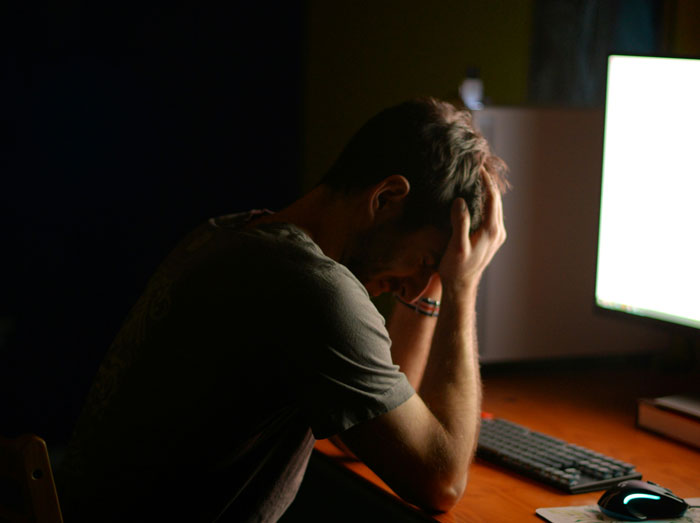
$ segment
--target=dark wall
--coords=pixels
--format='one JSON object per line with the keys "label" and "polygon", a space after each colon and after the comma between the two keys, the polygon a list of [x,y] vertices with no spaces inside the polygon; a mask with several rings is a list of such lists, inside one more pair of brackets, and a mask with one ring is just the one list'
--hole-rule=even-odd
{"label": "dark wall", "polygon": [[435,2],[420,0],[383,0],[379,2],[348,0],[308,0],[308,44],[306,78],[307,102],[305,106],[304,187],[313,187],[345,145],[347,139],[370,117],[383,108],[417,96],[433,96],[459,103],[458,89],[468,66],[479,68],[484,84],[484,93],[494,104],[522,104],[526,101],[527,78],[529,64],[533,0],[442,0]]}
{"label": "dark wall", "polygon": [[0,433],[32,431],[54,440],[66,439],[99,360],[157,264],[180,236],[209,216],[260,206],[279,208],[298,196],[305,9],[300,2],[231,3],[204,7],[195,2],[40,2],[17,3],[0,17],[0,218],[2,237],[0,267]]}

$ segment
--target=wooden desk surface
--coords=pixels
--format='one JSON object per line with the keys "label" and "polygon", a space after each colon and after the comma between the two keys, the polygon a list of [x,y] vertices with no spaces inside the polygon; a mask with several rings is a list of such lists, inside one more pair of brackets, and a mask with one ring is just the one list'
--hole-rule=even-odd
{"label": "wooden desk surface", "polygon": [[[692,390],[696,378],[686,374],[666,374],[655,371],[637,370],[626,372],[596,369],[585,371],[502,373],[484,377],[484,394],[483,409],[495,415],[634,464],[645,479],[669,488],[681,497],[700,497],[700,451],[674,442],[635,427],[636,398]],[[434,519],[443,522],[482,522],[541,521],[535,514],[535,508],[596,504],[601,492],[569,495],[477,459],[472,466],[466,493],[460,503],[448,513],[435,515]],[[362,463],[348,459],[328,441],[319,441],[316,448],[336,462],[391,493],[390,489]],[[397,503],[404,502],[395,497]]]}

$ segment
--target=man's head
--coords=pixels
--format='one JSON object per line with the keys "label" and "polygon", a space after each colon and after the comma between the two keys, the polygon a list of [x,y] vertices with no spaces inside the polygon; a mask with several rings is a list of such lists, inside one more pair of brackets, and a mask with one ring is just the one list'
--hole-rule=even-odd
{"label": "man's head", "polygon": [[354,136],[321,182],[337,195],[363,202],[357,215],[358,233],[347,243],[340,259],[358,278],[372,295],[392,292],[409,301],[418,297],[425,289],[437,269],[451,232],[450,210],[455,199],[461,197],[466,201],[471,219],[470,232],[477,230],[483,220],[486,201],[483,171],[487,172],[500,188],[504,187],[505,164],[491,153],[486,140],[473,128],[470,112],[458,110],[450,104],[432,99],[422,99],[404,103],[383,111],[368,121]]}
{"label": "man's head", "polygon": [[470,113],[456,108],[448,103],[429,98],[411,101],[386,109],[371,119],[355,134],[321,182],[336,191],[350,193],[362,191],[393,175],[404,176],[411,187],[405,199],[401,226],[409,231],[432,225],[444,231],[450,231],[450,210],[452,202],[458,197],[465,198],[470,213],[472,233],[482,222],[485,200],[485,194],[481,172],[483,167],[502,190],[505,186],[505,164],[501,159],[492,154],[486,141],[473,125]]}

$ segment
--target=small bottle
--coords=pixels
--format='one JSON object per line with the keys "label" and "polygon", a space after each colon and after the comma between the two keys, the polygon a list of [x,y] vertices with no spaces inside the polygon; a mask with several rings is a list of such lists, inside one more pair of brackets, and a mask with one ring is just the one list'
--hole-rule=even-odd
{"label": "small bottle", "polygon": [[466,107],[471,110],[478,110],[484,108],[483,99],[483,83],[480,77],[480,72],[478,68],[474,67],[467,67],[466,76],[459,87],[459,94]]}

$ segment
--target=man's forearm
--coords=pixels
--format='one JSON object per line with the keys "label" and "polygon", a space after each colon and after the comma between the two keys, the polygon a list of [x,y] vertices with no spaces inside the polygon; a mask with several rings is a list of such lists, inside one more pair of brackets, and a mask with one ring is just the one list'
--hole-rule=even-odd
{"label": "man's forearm", "polygon": [[420,396],[447,432],[450,457],[457,468],[455,472],[465,477],[473,455],[478,434],[481,404],[481,386],[476,335],[475,305],[476,301],[476,283],[460,291],[452,290],[448,287],[443,290],[441,310],[433,338],[432,346],[419,391]]}
{"label": "man's forearm", "polygon": [[438,318],[423,315],[418,313],[401,303],[397,303],[388,322],[388,331],[392,341],[392,359],[406,375],[414,389],[419,390],[426,364],[429,356],[436,324]]}
{"label": "man's forearm", "polygon": [[[431,348],[435,329],[438,318],[422,314],[397,301],[387,326],[392,342],[392,356],[394,363],[398,364],[415,390],[419,390],[422,378]],[[435,274],[430,280],[421,297],[440,302],[442,293],[442,285],[439,277]]]}

